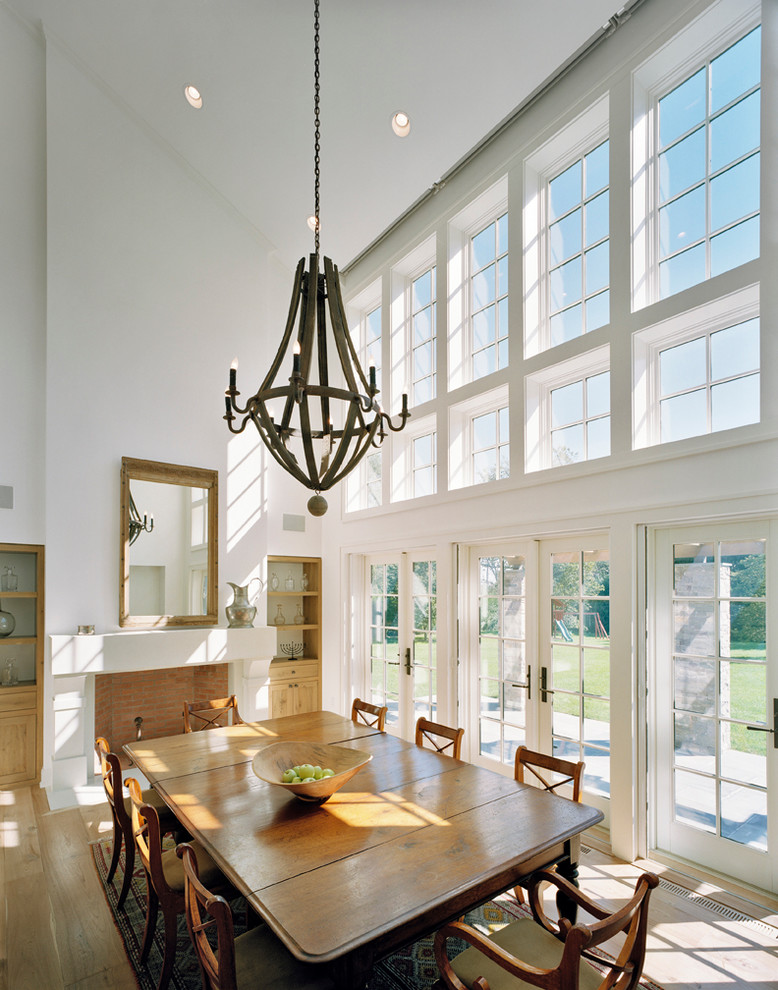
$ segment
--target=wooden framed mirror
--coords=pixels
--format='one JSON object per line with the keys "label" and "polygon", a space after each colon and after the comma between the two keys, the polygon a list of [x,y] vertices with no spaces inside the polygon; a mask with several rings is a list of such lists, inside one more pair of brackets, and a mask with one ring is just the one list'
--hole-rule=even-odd
{"label": "wooden framed mirror", "polygon": [[123,457],[121,483],[120,579],[120,627],[130,627],[217,625],[218,541],[218,471]]}

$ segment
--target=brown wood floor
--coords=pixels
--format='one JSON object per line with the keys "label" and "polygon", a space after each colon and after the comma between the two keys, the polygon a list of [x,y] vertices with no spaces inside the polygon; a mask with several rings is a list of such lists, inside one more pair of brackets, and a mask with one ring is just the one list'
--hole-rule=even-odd
{"label": "brown wood floor", "polygon": [[[4,905],[0,919],[0,990],[136,990],[136,984],[94,867],[89,843],[112,832],[107,804],[50,812],[44,791],[34,787],[0,792],[0,877]],[[667,879],[735,911],[761,920],[762,924],[744,923],[660,887],[652,896],[651,927],[645,974],[669,990],[775,990],[778,986],[778,903],[766,898],[746,901],[719,886],[679,876],[653,863],[625,864],[593,848],[583,856],[580,870],[581,888],[610,907],[624,900],[642,868],[650,868]]]}

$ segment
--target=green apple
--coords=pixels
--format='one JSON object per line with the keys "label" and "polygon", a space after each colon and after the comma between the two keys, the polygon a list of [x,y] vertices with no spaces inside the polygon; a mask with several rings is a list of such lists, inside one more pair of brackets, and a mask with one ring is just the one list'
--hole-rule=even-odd
{"label": "green apple", "polygon": [[322,777],[330,777],[335,775],[335,773],[332,769],[328,768],[326,768],[322,770]]}
{"label": "green apple", "polygon": [[282,773],[282,782],[287,783],[291,783],[297,774],[294,769],[288,769]]}
{"label": "green apple", "polygon": [[304,783],[315,782],[316,778],[312,776],[308,776],[310,777],[303,778],[301,782]]}
{"label": "green apple", "polygon": [[315,769],[313,765],[309,764],[303,764],[296,768],[295,768],[299,776],[304,779],[306,778],[313,777]]}

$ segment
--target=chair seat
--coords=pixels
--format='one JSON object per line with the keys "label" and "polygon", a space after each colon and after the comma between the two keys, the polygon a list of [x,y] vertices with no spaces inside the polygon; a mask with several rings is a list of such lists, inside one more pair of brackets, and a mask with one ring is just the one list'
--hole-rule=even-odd
{"label": "chair seat", "polygon": [[[564,943],[556,938],[529,917],[512,923],[490,936],[490,940],[527,964],[543,969],[554,969],[559,965],[564,949]],[[531,985],[508,972],[485,956],[477,948],[470,947],[451,960],[451,965],[457,975],[469,988],[478,976],[486,977],[491,990],[514,990],[518,987]],[[597,990],[605,977],[581,959],[579,990]]]}
{"label": "chair seat", "polygon": [[290,954],[268,927],[264,926],[249,931],[235,939],[236,979],[238,990],[252,990],[259,987],[265,990],[333,990],[333,983],[323,968],[316,965],[303,963]]}
{"label": "chair seat", "polygon": [[[225,881],[223,875],[210,855],[197,841],[193,840],[189,843],[195,851],[200,878],[205,885],[212,889],[215,888],[220,889],[224,887]],[[170,889],[182,894],[184,890],[184,875],[183,864],[173,848],[162,852],[162,865],[165,881]]]}
{"label": "chair seat", "polygon": [[[150,788],[142,791],[142,796],[143,802],[154,807],[158,814],[160,820],[160,824],[163,834],[167,831],[181,828],[180,824],[173,813],[160,796],[154,789]],[[131,799],[128,795],[124,797],[124,805],[129,819],[131,819],[132,811],[132,806]]]}

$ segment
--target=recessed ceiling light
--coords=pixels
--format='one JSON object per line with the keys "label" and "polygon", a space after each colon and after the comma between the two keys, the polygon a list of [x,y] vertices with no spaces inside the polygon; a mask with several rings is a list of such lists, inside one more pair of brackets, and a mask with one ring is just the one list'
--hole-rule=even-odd
{"label": "recessed ceiling light", "polygon": [[193,108],[198,109],[202,108],[203,104],[203,99],[199,90],[194,85],[188,84],[184,87],[185,98]]}
{"label": "recessed ceiling light", "polygon": [[410,131],[410,118],[404,111],[397,111],[392,118],[392,128],[395,134],[400,137],[406,137]]}

